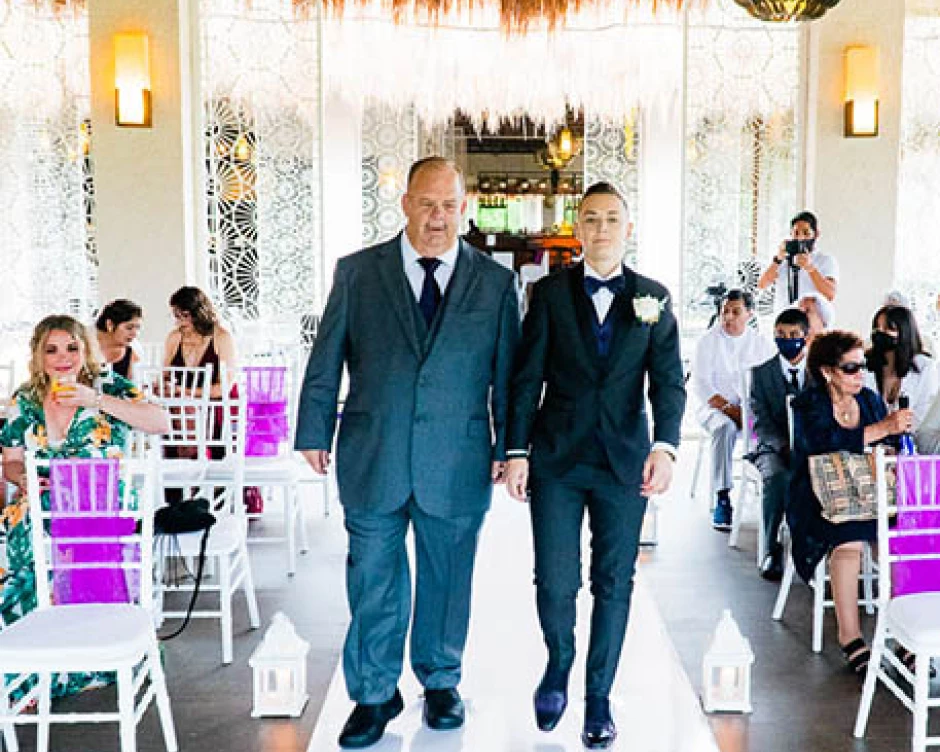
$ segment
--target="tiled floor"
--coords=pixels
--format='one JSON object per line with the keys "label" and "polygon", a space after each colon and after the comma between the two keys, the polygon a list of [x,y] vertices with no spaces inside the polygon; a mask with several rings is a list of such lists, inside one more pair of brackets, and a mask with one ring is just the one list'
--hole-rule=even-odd
{"label": "tiled floor", "polygon": [[[782,624],[769,618],[777,588],[756,576],[754,524],[744,526],[740,551],[727,549],[727,536],[710,529],[705,500],[692,502],[687,491],[695,447],[688,446],[680,464],[680,477],[672,500],[663,502],[659,546],[643,555],[642,577],[695,692],[700,688],[701,661],[707,639],[723,608],[730,606],[756,654],[752,715],[710,718],[721,752],[903,752],[910,745],[910,715],[881,688],[875,698],[867,741],[857,742],[850,736],[859,696],[859,683],[845,671],[835,642],[833,618],[827,613],[824,651],[817,656],[810,651],[810,601],[808,588],[795,586]],[[266,626],[275,610],[284,610],[311,645],[308,665],[310,702],[302,718],[294,721],[251,719],[251,675],[246,662],[262,635],[249,630],[243,604],[236,605],[235,663],[222,667],[217,627],[213,622],[193,623],[182,636],[166,644],[166,669],[182,752],[205,750],[240,752],[305,752],[336,668],[347,615],[343,577],[344,535],[339,513],[323,520],[316,503],[311,503],[311,552],[300,559],[297,575],[289,580],[283,573],[284,556],[268,547],[252,548],[262,619]],[[63,752],[104,752],[118,749],[116,728],[107,725],[53,728],[51,749]],[[140,726],[139,752],[158,752],[164,749],[155,715],[151,710]],[[526,705],[534,676],[519,673],[519,685],[511,694],[523,709],[522,729],[531,725]],[[617,708],[618,716],[643,718],[651,706],[646,696],[636,696]],[[69,704],[102,709],[114,699],[111,690],[99,690],[72,700]],[[621,721],[620,750],[654,752],[660,748],[632,745]],[[400,752],[437,749],[452,752],[451,747],[428,747],[426,735],[420,735]],[[539,752],[561,752],[566,748],[552,736],[540,736]],[[517,748],[460,744],[463,752],[512,752]],[[34,750],[34,732],[30,728],[19,732],[23,752]],[[482,625],[471,637],[474,652],[486,642]],[[480,568],[500,566],[494,558],[481,558]],[[531,594],[520,597],[521,608],[531,608]],[[566,722],[577,729],[577,705]],[[527,583],[528,572],[518,571],[517,581]],[[333,733],[328,733],[324,750],[331,750]],[[670,731],[664,724],[661,738],[668,739]]]}

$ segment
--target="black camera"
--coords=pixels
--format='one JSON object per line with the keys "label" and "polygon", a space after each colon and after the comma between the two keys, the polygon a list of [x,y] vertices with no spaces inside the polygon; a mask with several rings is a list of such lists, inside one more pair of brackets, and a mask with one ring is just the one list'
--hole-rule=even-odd
{"label": "black camera", "polygon": [[790,239],[785,241],[785,248],[788,259],[792,261],[794,257],[802,253],[808,253],[812,252],[814,242],[812,239],[800,240]]}

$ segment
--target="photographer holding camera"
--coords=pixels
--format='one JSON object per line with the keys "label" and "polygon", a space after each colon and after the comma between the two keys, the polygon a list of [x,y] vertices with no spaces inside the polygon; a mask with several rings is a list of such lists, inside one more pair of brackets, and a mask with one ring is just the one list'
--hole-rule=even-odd
{"label": "photographer holding camera", "polygon": [[839,268],[835,258],[815,250],[815,242],[818,236],[818,224],[816,216],[810,212],[805,211],[796,215],[791,221],[791,239],[782,242],[778,251],[758,282],[758,288],[763,289],[775,283],[774,310],[778,312],[796,302],[807,293],[818,292],[831,302],[835,298]]}

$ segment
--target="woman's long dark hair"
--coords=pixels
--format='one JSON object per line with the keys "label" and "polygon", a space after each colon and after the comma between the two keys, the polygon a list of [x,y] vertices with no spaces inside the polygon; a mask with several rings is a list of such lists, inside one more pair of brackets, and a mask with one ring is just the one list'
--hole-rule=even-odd
{"label": "woman's long dark hair", "polygon": [[197,287],[185,286],[177,290],[169,299],[169,306],[190,314],[194,329],[203,336],[211,336],[218,321],[217,315],[208,296]]}
{"label": "woman's long dark hair", "polygon": [[[897,331],[897,345],[895,351],[894,366],[895,374],[902,379],[911,371],[920,372],[915,361],[915,355],[927,355],[913,312],[905,306],[887,305],[878,310],[872,319],[872,330],[877,330],[879,320],[883,315],[887,329]],[[866,353],[867,368],[874,372],[879,392],[883,394],[883,369],[886,364],[886,359],[883,353],[871,347]]]}

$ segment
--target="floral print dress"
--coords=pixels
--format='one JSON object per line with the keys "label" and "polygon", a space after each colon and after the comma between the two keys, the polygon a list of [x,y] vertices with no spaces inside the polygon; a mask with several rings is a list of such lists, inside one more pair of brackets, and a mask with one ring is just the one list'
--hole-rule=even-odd
{"label": "floral print dress", "polygon": [[[97,458],[122,456],[131,429],[126,423],[95,408],[77,408],[63,441],[53,443],[48,436],[42,403],[29,393],[20,389],[7,411],[7,422],[0,436],[0,447],[19,447],[34,451],[40,459],[67,458]],[[37,607],[30,525],[25,515],[28,500],[21,495],[8,501],[0,516],[0,525],[6,537],[7,570],[0,569],[0,619],[8,626]],[[53,679],[53,697],[59,697],[74,694],[88,687],[113,680],[113,674],[61,674]],[[132,383],[120,375],[108,373],[97,380],[95,386],[102,394],[132,401],[142,401],[143,395]],[[44,507],[48,507],[48,496],[45,492],[41,501]]]}

